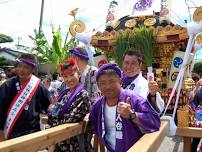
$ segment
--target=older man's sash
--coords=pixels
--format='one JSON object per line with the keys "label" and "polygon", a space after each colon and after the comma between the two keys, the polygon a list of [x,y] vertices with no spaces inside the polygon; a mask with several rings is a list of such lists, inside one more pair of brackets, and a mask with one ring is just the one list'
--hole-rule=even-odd
{"label": "older man's sash", "polygon": [[27,104],[31,99],[35,92],[40,82],[40,79],[33,75],[32,75],[30,79],[25,83],[21,89],[17,94],[13,100],[8,110],[7,115],[6,121],[4,127],[4,136],[7,140],[9,138],[10,134],[15,123],[19,117],[23,110]]}

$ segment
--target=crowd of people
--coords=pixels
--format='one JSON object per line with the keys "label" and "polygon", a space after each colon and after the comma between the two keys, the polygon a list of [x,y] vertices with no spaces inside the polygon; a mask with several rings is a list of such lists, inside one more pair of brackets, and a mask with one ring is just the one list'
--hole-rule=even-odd
{"label": "crowd of people", "polygon": [[[88,64],[89,56],[84,48],[73,48],[71,51],[73,57],[67,60],[60,68],[61,73],[46,76],[41,79],[35,76],[34,73],[37,68],[37,61],[35,56],[31,54],[23,54],[16,59],[17,64],[16,68],[16,75],[4,81],[0,86],[0,90],[1,94],[0,99],[0,140],[9,139],[40,131],[40,114],[48,114],[48,124],[52,127],[66,123],[81,122],[89,114],[88,132],[82,135],[76,136],[51,146],[48,151],[70,151],[74,152],[85,151],[93,151],[91,144],[92,134],[95,133],[101,141],[110,152],[125,152],[146,133],[151,132],[158,131],[160,127],[160,114],[164,108],[164,103],[158,90],[158,85],[156,81],[145,79],[142,74],[141,69],[143,58],[139,51],[133,48],[126,50],[123,56],[123,61],[122,70],[118,65],[110,63],[104,64],[98,68]],[[62,76],[62,82],[57,79]]]}

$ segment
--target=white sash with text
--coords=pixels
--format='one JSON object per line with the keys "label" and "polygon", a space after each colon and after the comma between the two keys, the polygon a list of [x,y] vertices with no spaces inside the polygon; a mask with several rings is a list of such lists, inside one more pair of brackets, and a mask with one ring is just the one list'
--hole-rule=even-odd
{"label": "white sash with text", "polygon": [[4,135],[6,139],[8,139],[10,135],[12,129],[15,123],[23,110],[27,104],[31,99],[35,92],[40,82],[40,79],[33,75],[32,75],[30,79],[30,80],[27,81],[22,88],[17,94],[13,100],[11,104],[7,113],[7,118],[4,127]]}

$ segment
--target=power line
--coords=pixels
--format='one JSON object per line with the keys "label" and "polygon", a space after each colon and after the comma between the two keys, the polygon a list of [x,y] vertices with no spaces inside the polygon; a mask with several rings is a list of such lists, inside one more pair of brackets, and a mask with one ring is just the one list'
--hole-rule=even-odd
{"label": "power line", "polygon": [[191,21],[191,13],[190,9],[194,9],[198,8],[196,4],[191,0],[190,0],[194,6],[195,7],[190,7],[187,1],[188,0],[185,0],[185,4],[186,4],[188,9],[190,21]]}
{"label": "power line", "polygon": [[197,5],[192,1],[194,0],[190,0],[195,7],[196,9],[197,7]]}
{"label": "power line", "polygon": [[189,14],[190,22],[191,20],[191,16],[190,7],[188,3],[187,4],[187,0],[185,0],[185,4],[187,5]]}
{"label": "power line", "polygon": [[172,12],[175,16],[176,18],[177,16],[178,20],[184,23],[186,21],[178,15],[177,14],[175,11],[171,10],[171,14]]}

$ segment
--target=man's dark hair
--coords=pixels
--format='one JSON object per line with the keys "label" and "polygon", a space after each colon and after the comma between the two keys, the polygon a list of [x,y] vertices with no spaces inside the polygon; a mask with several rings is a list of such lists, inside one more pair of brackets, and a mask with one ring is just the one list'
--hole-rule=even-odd
{"label": "man's dark hair", "polygon": [[24,53],[20,55],[19,58],[20,59],[28,59],[29,60],[33,63],[37,64],[37,59],[35,55],[27,53]]}
{"label": "man's dark hair", "polygon": [[53,80],[57,80],[58,74],[56,72],[52,74],[52,78]]}
{"label": "man's dark hair", "polygon": [[116,77],[119,77],[120,78],[116,71],[112,69],[108,69],[101,71],[98,78],[96,79],[99,80],[99,77],[102,75],[112,75]]}
{"label": "man's dark hair", "polygon": [[136,56],[138,60],[139,63],[142,63],[143,61],[143,57],[141,53],[138,49],[134,48],[130,48],[126,50],[123,56],[123,60],[124,59],[126,55],[132,56]]}
{"label": "man's dark hair", "polygon": [[192,79],[196,82],[200,80],[200,75],[196,73],[192,73]]}
{"label": "man's dark hair", "polygon": [[70,69],[75,65],[67,63],[65,64],[63,64],[61,70],[62,71],[66,71],[64,70]]}

